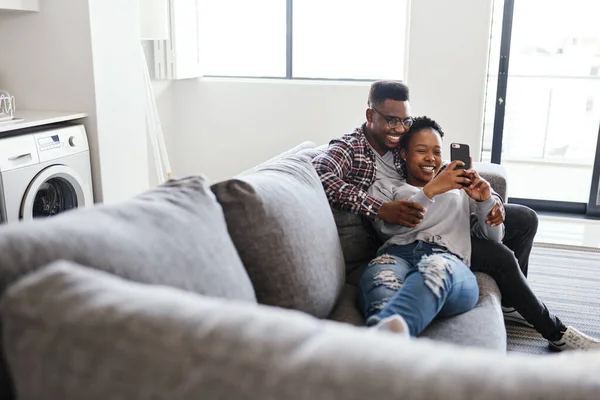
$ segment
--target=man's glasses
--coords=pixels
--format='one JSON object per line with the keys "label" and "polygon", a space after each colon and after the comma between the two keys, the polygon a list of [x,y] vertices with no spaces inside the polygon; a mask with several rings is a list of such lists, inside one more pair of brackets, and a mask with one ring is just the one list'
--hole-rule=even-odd
{"label": "man's glasses", "polygon": [[414,122],[412,117],[408,117],[404,119],[401,119],[397,117],[385,115],[372,106],[371,109],[377,113],[383,118],[387,121],[389,127],[391,128],[395,128],[401,124],[407,129],[410,129]]}

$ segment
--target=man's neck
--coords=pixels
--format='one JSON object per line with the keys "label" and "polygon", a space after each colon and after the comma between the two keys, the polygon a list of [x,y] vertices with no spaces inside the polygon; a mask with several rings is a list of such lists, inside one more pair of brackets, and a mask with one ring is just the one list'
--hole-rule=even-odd
{"label": "man's neck", "polygon": [[389,150],[386,148],[381,149],[380,147],[373,139],[367,124],[365,122],[363,129],[365,136],[366,140],[375,151],[382,156],[386,154]]}

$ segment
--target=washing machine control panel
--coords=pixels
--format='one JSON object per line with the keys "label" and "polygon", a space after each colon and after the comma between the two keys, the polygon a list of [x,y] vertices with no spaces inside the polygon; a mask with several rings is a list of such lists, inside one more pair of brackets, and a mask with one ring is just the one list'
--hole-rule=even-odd
{"label": "washing machine control panel", "polygon": [[37,148],[40,160],[42,162],[86,151],[89,151],[88,143],[84,126],[82,125],[73,125],[59,128],[37,133],[33,135]]}
{"label": "washing machine control panel", "polygon": [[63,145],[62,144],[60,140],[59,135],[50,135],[52,136],[41,137],[37,139],[39,152],[40,151],[45,151],[53,149],[59,148]]}

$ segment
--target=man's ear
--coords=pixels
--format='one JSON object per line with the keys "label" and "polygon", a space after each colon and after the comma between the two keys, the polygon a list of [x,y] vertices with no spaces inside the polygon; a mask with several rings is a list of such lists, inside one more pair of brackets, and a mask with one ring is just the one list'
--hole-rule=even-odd
{"label": "man's ear", "polygon": [[373,112],[371,108],[367,108],[366,111],[366,118],[367,122],[372,123],[373,121]]}

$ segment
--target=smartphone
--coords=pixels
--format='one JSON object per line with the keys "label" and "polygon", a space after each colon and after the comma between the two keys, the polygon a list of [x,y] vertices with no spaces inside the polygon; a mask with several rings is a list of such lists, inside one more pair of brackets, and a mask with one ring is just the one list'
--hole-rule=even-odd
{"label": "smartphone", "polygon": [[462,161],[464,163],[464,167],[462,166],[458,166],[457,169],[468,169],[471,167],[470,162],[470,155],[469,146],[465,144],[457,143],[451,143],[450,148],[451,146],[451,161],[458,160]]}

